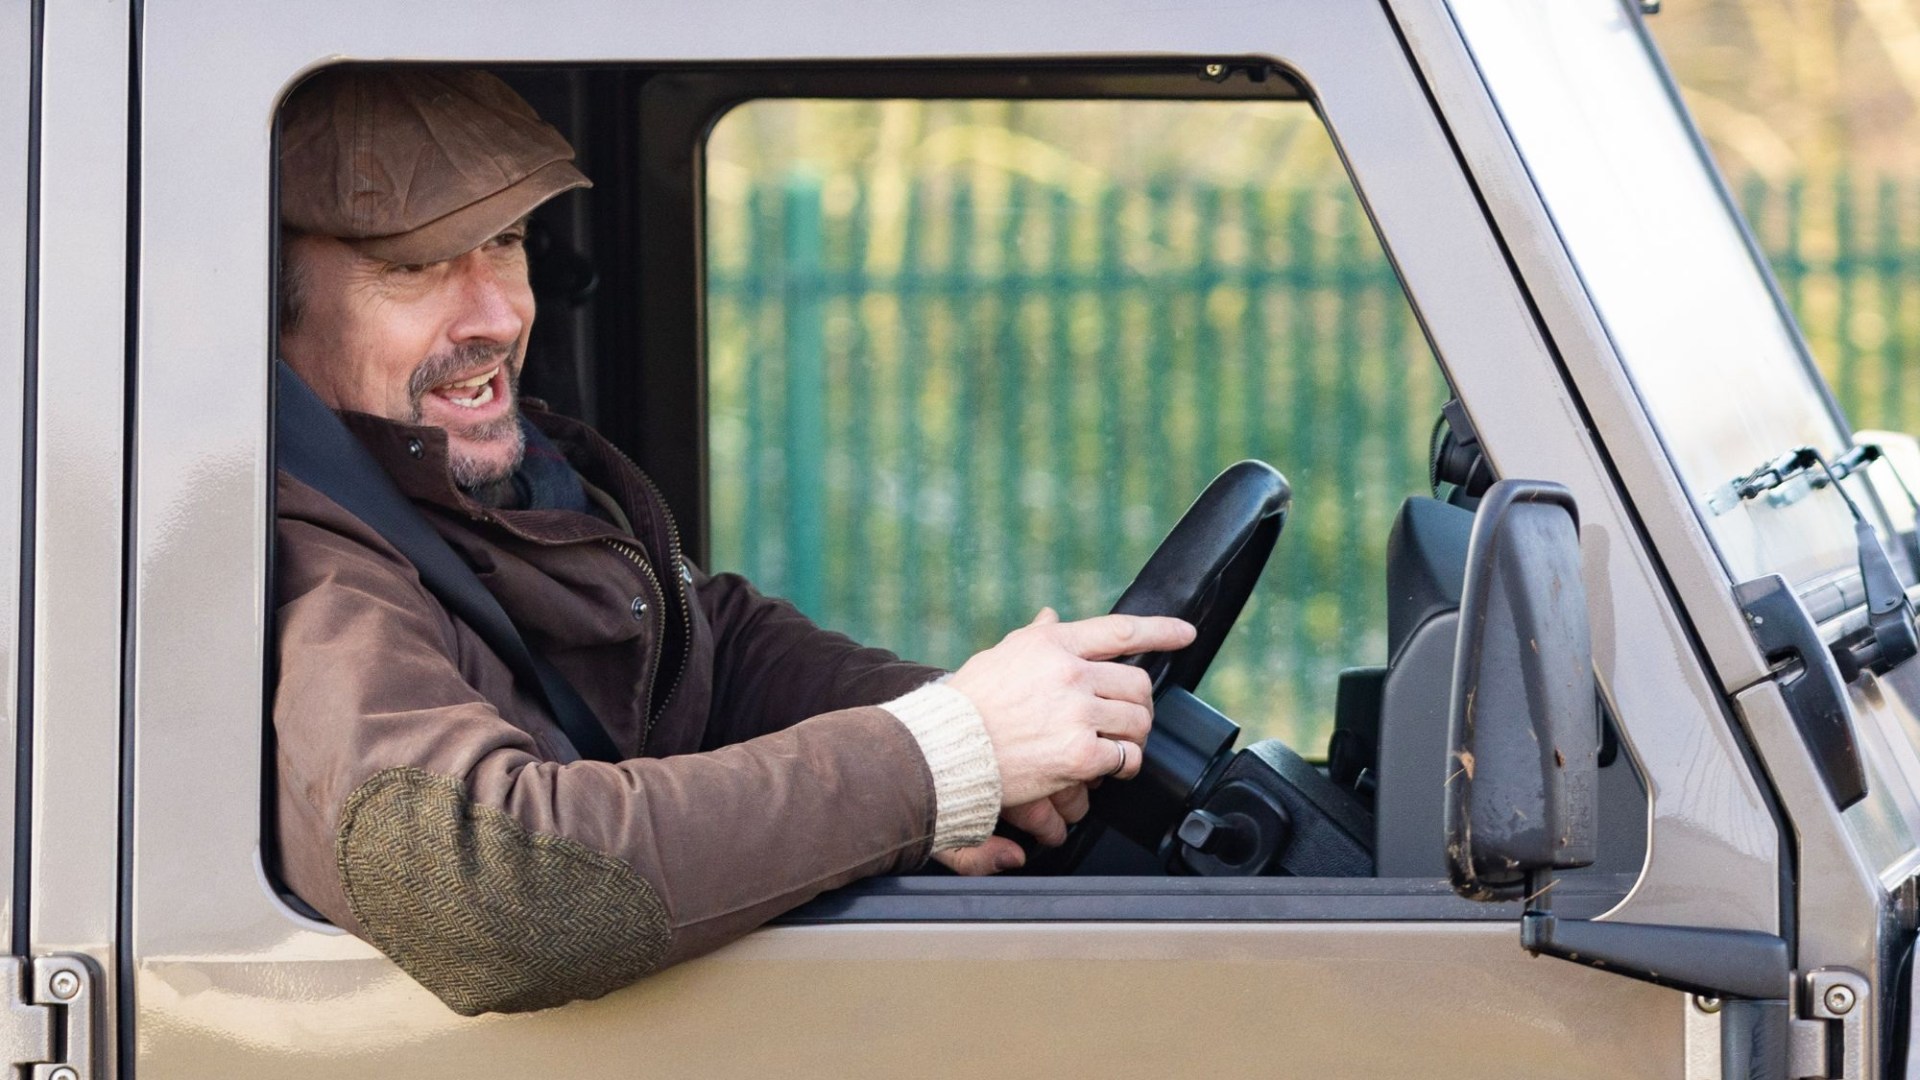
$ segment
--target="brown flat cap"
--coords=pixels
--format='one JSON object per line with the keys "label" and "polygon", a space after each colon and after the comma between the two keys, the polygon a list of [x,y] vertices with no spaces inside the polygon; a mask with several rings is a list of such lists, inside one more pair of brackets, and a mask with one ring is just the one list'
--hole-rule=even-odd
{"label": "brown flat cap", "polygon": [[375,258],[404,263],[434,263],[471,251],[555,194],[591,183],[572,165],[573,148],[503,81],[478,70],[345,67],[320,72],[296,88],[282,109],[280,207],[283,224],[298,231],[342,238]]}

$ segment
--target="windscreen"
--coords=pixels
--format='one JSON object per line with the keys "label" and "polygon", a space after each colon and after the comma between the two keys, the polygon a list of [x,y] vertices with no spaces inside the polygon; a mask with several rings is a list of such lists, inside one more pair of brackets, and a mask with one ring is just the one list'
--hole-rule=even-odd
{"label": "windscreen", "polygon": [[1734,582],[1779,572],[1796,587],[1853,566],[1856,552],[1849,514],[1842,500],[1801,480],[1746,499],[1734,492],[1732,482],[1803,444],[1832,459],[1848,446],[1804,349],[1689,126],[1634,14],[1619,0],[1449,0],[1458,23],[1586,288]]}

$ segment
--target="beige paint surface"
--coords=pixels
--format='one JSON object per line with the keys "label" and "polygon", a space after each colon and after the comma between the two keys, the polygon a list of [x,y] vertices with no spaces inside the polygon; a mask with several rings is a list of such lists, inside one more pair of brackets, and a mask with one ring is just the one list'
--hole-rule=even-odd
{"label": "beige paint surface", "polygon": [[335,957],[149,961],[140,971],[142,1080],[394,1076],[417,1080],[495,1076],[646,1077],[1191,1077],[1681,1077],[1685,1046],[1685,996],[1521,951],[1515,924],[890,925],[774,928],[601,1000],[525,1016],[460,1019],[356,941],[333,938]]}

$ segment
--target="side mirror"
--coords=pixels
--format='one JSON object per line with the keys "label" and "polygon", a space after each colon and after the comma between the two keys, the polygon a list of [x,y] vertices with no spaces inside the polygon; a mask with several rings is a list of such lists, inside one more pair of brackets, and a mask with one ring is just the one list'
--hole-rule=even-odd
{"label": "side mirror", "polygon": [[1454,890],[1473,900],[1520,899],[1534,873],[1590,865],[1595,858],[1600,720],[1579,551],[1577,511],[1570,492],[1560,484],[1505,479],[1490,487],[1478,508],[1469,546],[1450,703],[1450,752],[1445,812],[1447,857]]}
{"label": "side mirror", "polygon": [[1519,931],[1523,949],[1724,1002],[1721,1035],[1722,1076],[1788,1076],[1790,962],[1786,940],[1771,933],[1723,928],[1558,919],[1550,909],[1552,872],[1589,865],[1595,860],[1600,719],[1578,545],[1577,510],[1566,488],[1540,481],[1508,480],[1493,484],[1479,506],[1469,543],[1450,704],[1450,770],[1446,784],[1447,853],[1453,888],[1469,900],[1526,900]]}

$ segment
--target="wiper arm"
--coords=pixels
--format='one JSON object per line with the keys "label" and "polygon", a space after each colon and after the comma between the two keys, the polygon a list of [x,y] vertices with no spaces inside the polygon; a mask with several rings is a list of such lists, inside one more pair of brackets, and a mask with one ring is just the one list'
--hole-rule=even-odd
{"label": "wiper arm", "polygon": [[1839,480],[1882,456],[1878,447],[1868,443],[1844,455],[1836,468],[1811,447],[1799,447],[1759,467],[1728,485],[1739,501],[1748,501],[1804,475],[1817,464],[1821,475],[1807,478],[1811,488],[1830,487],[1842,498],[1854,520],[1858,564],[1866,597],[1869,633],[1835,643],[1832,650],[1845,681],[1852,682],[1864,668],[1879,675],[1920,652],[1920,635],[1907,594],[1878,535]]}
{"label": "wiper arm", "polygon": [[1832,463],[1833,472],[1842,479],[1876,462],[1886,462],[1886,472],[1891,475],[1912,514],[1909,526],[1901,529],[1896,522],[1894,532],[1904,548],[1908,560],[1910,573],[1920,575],[1920,503],[1903,472],[1886,453],[1882,445],[1877,443],[1862,443]]}
{"label": "wiper arm", "polygon": [[1729,486],[1733,494],[1741,501],[1746,501],[1783,486],[1804,473],[1816,463],[1826,467],[1818,452],[1809,446],[1803,446],[1788,452],[1733,481]]}

